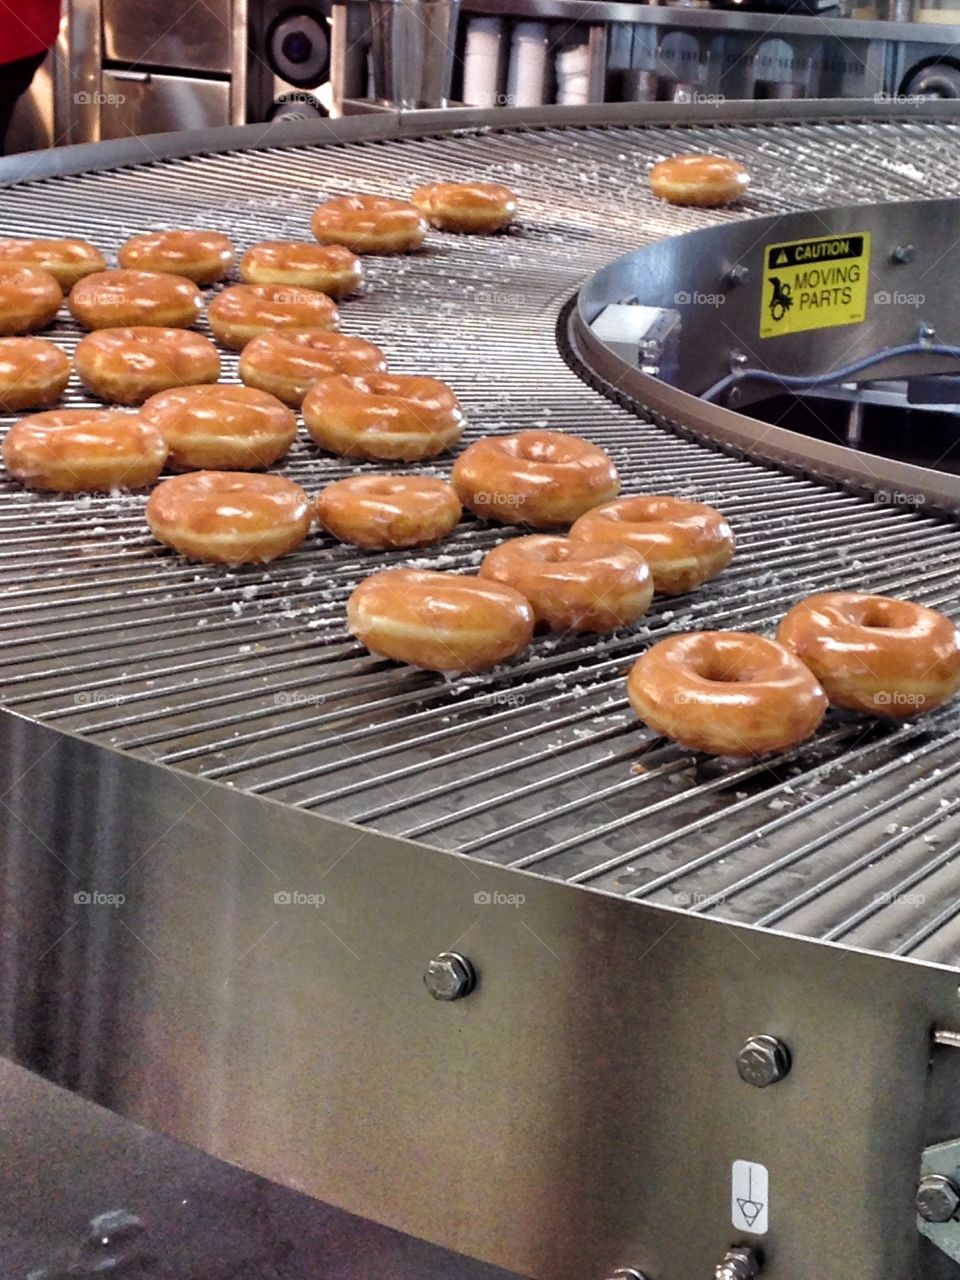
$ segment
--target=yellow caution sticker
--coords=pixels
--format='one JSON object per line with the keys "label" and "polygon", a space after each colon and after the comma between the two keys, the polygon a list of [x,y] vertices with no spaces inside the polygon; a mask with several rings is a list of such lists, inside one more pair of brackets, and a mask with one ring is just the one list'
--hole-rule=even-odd
{"label": "yellow caution sticker", "polygon": [[826,328],[860,323],[866,318],[870,257],[870,234],[865,232],[820,237],[765,246],[760,337],[767,338]]}

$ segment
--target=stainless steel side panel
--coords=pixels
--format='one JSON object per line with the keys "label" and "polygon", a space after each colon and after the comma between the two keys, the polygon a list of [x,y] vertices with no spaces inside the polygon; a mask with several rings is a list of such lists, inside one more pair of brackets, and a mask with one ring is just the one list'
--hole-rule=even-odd
{"label": "stainless steel side panel", "polygon": [[132,3],[128,0],[102,0],[104,55],[110,61],[174,69],[229,73],[231,66],[232,0],[168,0],[163,4]]}
{"label": "stainless steel side panel", "polygon": [[[4,713],[0,721],[0,851],[0,1040],[8,1056],[93,1100],[249,1169],[405,1231],[539,1278],[579,1280],[628,1263],[661,1280],[704,1278],[737,1235],[730,1224],[730,1166],[739,1158],[770,1168],[770,1232],[764,1241],[764,1280],[909,1280],[922,1275],[912,1197],[920,1157],[931,1026],[960,1026],[955,972],[734,927],[506,871],[332,822],[84,743]],[[740,1082],[733,1061],[743,1040],[755,1031],[780,1035],[794,1051],[795,1067],[784,1083],[761,1092]],[[456,947],[479,968],[479,990],[458,1004],[435,1003],[422,986],[423,965],[439,950]]]}
{"label": "stainless steel side panel", "polygon": [[217,127],[229,124],[231,117],[230,83],[192,77],[133,72],[114,72],[105,70],[102,75],[101,120],[102,139],[118,139],[165,130],[188,130]]}

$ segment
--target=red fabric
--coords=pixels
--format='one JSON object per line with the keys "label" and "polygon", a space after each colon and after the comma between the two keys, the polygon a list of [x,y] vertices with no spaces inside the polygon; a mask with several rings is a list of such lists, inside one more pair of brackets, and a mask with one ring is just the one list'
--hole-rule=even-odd
{"label": "red fabric", "polygon": [[[7,63],[39,53],[51,47],[56,39],[60,22],[61,0],[0,0],[0,64]],[[0,77],[4,72],[0,66]]]}

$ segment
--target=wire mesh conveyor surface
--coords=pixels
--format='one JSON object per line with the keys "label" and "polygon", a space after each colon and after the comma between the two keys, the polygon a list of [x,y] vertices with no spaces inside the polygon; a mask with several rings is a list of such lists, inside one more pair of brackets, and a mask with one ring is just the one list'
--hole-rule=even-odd
{"label": "wire mesh conveyor surface", "polygon": [[[620,468],[624,491],[683,493],[720,506],[735,526],[740,552],[722,578],[688,597],[657,601],[643,625],[610,638],[538,638],[529,654],[487,676],[446,680],[372,658],[344,632],[344,600],[361,576],[391,563],[471,570],[505,532],[467,520],[445,545],[413,554],[362,554],[317,534],[300,552],[269,567],[232,572],[186,563],[155,545],[143,525],[143,495],[69,498],[31,495],[4,481],[0,494],[0,685],[7,705],[19,714],[249,791],[502,864],[693,911],[945,962],[960,962],[960,712],[955,708],[895,727],[830,715],[814,743],[770,763],[712,762],[657,740],[638,726],[625,701],[624,673],[643,647],[671,632],[701,628],[767,629],[803,594],[836,587],[904,594],[958,615],[960,536],[953,525],[922,513],[849,495],[681,441],[597,395],[565,363],[555,344],[556,315],[586,275],[646,241],[728,218],[844,203],[956,194],[960,126],[948,123],[854,122],[771,126],[550,128],[200,156],[27,184],[0,192],[0,234],[82,234],[112,254],[133,231],[181,225],[217,227],[243,247],[261,238],[305,238],[317,197],[360,189],[403,195],[422,180],[477,177],[508,182],[522,197],[522,219],[509,235],[487,239],[431,235],[425,252],[405,259],[368,260],[366,291],[341,307],[342,327],[382,344],[395,371],[430,373],[452,383],[469,413],[468,437],[538,426],[574,430],[607,448]],[[744,158],[755,178],[749,202],[735,214],[675,210],[651,200],[644,180],[649,163],[679,149],[720,151]],[[301,442],[280,469],[311,491],[356,469]],[[80,335],[65,320],[53,336],[70,350]],[[235,380],[236,359],[226,356],[225,378]],[[426,469],[445,475],[450,461],[442,458]],[[67,402],[87,403],[74,382]]]}

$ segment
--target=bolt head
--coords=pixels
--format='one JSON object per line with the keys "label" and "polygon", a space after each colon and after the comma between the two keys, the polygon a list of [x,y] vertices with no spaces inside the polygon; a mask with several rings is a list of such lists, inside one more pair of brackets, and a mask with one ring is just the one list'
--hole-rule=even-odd
{"label": "bolt head", "polygon": [[748,1040],[737,1056],[737,1067],[739,1075],[744,1082],[756,1088],[766,1088],[781,1081],[788,1075],[792,1065],[790,1053],[787,1046],[773,1036],[765,1035],[754,1035]]}
{"label": "bolt head", "polygon": [[444,1001],[453,1001],[464,997],[472,991],[476,982],[475,972],[469,960],[455,952],[443,952],[428,963],[424,976],[425,985],[433,998]]}
{"label": "bolt head", "polygon": [[943,1224],[953,1220],[960,1208],[960,1194],[952,1181],[944,1175],[926,1175],[920,1182],[916,1195],[915,1204],[918,1215],[929,1223]]}
{"label": "bolt head", "polygon": [[898,264],[907,264],[911,262],[915,259],[915,247],[911,244],[901,244],[894,247],[891,253],[891,260]]}
{"label": "bolt head", "polygon": [[647,1276],[634,1268],[626,1267],[615,1269],[609,1276],[607,1280],[647,1280]]}
{"label": "bolt head", "polygon": [[715,1280],[755,1280],[759,1273],[759,1266],[756,1255],[752,1249],[745,1247],[736,1247],[727,1251],[723,1261],[715,1270]]}

